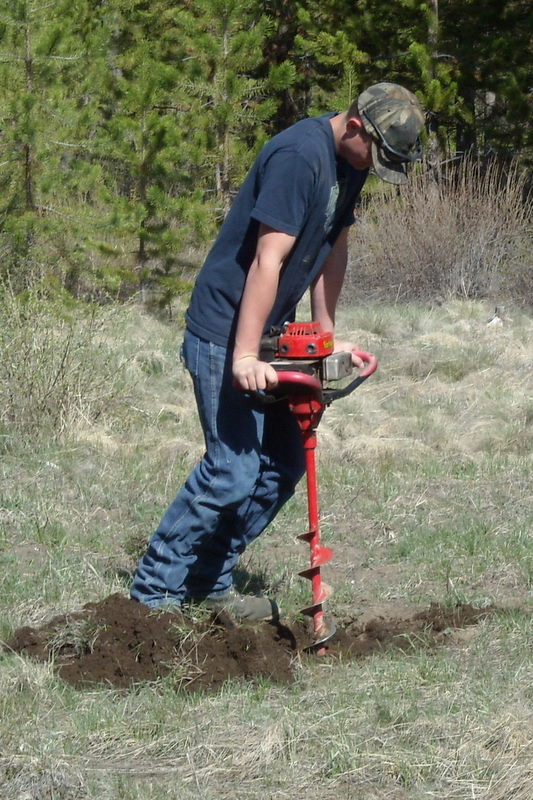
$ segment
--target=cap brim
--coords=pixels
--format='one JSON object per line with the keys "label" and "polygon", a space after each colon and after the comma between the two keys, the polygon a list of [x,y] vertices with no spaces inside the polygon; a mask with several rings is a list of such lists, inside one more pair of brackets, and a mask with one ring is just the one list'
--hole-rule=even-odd
{"label": "cap brim", "polygon": [[407,167],[406,163],[396,161],[392,161],[386,158],[383,151],[374,140],[372,143],[372,157],[374,170],[379,177],[387,182],[398,185],[402,185],[407,183]]}

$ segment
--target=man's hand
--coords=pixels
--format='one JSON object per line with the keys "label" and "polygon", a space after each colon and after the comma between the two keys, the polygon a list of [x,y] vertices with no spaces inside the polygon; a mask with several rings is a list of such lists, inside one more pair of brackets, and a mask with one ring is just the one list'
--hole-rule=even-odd
{"label": "man's hand", "polygon": [[363,368],[364,362],[353,352],[359,349],[353,343],[346,341],[341,341],[335,340],[334,349],[334,353],[343,352],[350,352],[352,357],[352,362],[353,366],[359,368]]}
{"label": "man's hand", "polygon": [[254,391],[269,389],[274,388],[278,383],[278,377],[276,372],[272,366],[266,362],[261,361],[254,355],[244,355],[233,360],[233,376],[236,384],[243,390]]}

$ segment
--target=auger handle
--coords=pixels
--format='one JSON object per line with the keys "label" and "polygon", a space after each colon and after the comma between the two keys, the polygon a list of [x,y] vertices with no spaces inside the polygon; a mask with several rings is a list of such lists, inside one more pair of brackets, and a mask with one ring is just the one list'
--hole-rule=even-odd
{"label": "auger handle", "polygon": [[253,393],[265,404],[276,402],[285,397],[286,393],[281,394],[277,393],[277,389],[291,389],[297,392],[311,391],[320,403],[328,404],[337,399],[345,397],[351,393],[376,371],[378,364],[376,357],[372,354],[365,351],[354,350],[353,353],[363,361],[367,366],[355,379],[342,389],[324,389],[319,379],[313,375],[295,370],[280,370],[277,374],[279,383],[271,391]]}
{"label": "auger handle", "polygon": [[270,390],[256,391],[252,393],[263,405],[271,404],[287,398],[289,393],[288,390],[298,393],[312,392],[316,398],[321,404],[323,401],[322,397],[323,393],[322,384],[318,378],[310,374],[295,370],[282,370],[277,372],[278,384]]}
{"label": "auger handle", "polygon": [[[322,391],[322,385],[319,379],[312,375],[298,371],[290,370],[280,370],[278,373],[278,385],[292,385],[304,389],[308,389],[318,392]],[[354,349],[353,353],[367,365],[365,369],[347,386],[339,390],[326,390],[327,393],[333,392],[340,397],[346,396],[376,371],[378,365],[376,357],[372,354],[365,351],[355,351]]]}
{"label": "auger handle", "polygon": [[322,394],[322,385],[320,380],[316,377],[307,373],[294,370],[281,370],[277,372],[278,380],[278,386],[288,386],[297,390],[303,391],[310,390],[321,398]]}

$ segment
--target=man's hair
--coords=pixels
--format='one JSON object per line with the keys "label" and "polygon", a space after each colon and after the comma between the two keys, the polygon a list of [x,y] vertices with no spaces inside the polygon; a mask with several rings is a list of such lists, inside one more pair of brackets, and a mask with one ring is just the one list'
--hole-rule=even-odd
{"label": "man's hair", "polygon": [[356,116],[360,116],[358,107],[358,103],[356,99],[355,101],[353,101],[348,110],[347,115],[348,113],[348,118],[351,118]]}

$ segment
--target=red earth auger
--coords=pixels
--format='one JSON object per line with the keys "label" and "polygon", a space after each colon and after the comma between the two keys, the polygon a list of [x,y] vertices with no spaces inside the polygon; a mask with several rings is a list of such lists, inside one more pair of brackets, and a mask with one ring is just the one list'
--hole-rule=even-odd
{"label": "red earth auger", "polygon": [[266,401],[286,400],[299,425],[305,458],[309,525],[309,530],[297,537],[309,543],[310,550],[310,566],[300,572],[300,576],[311,581],[312,589],[312,603],[300,612],[313,619],[313,644],[307,649],[319,655],[325,654],[327,641],[336,633],[336,627],[332,618],[324,614],[323,604],[332,593],[332,588],[322,581],[321,567],[332,559],[332,550],[321,544],[315,451],[317,446],[316,430],[325,409],[330,403],[351,393],[377,369],[377,360],[372,354],[356,350],[356,354],[367,366],[344,388],[330,388],[328,384],[337,382],[353,374],[351,352],[333,353],[333,334],[323,331],[318,322],[305,323],[288,323],[280,329],[272,329],[267,337],[263,337],[260,359],[271,363],[278,373],[278,385],[273,393],[264,397]]}

